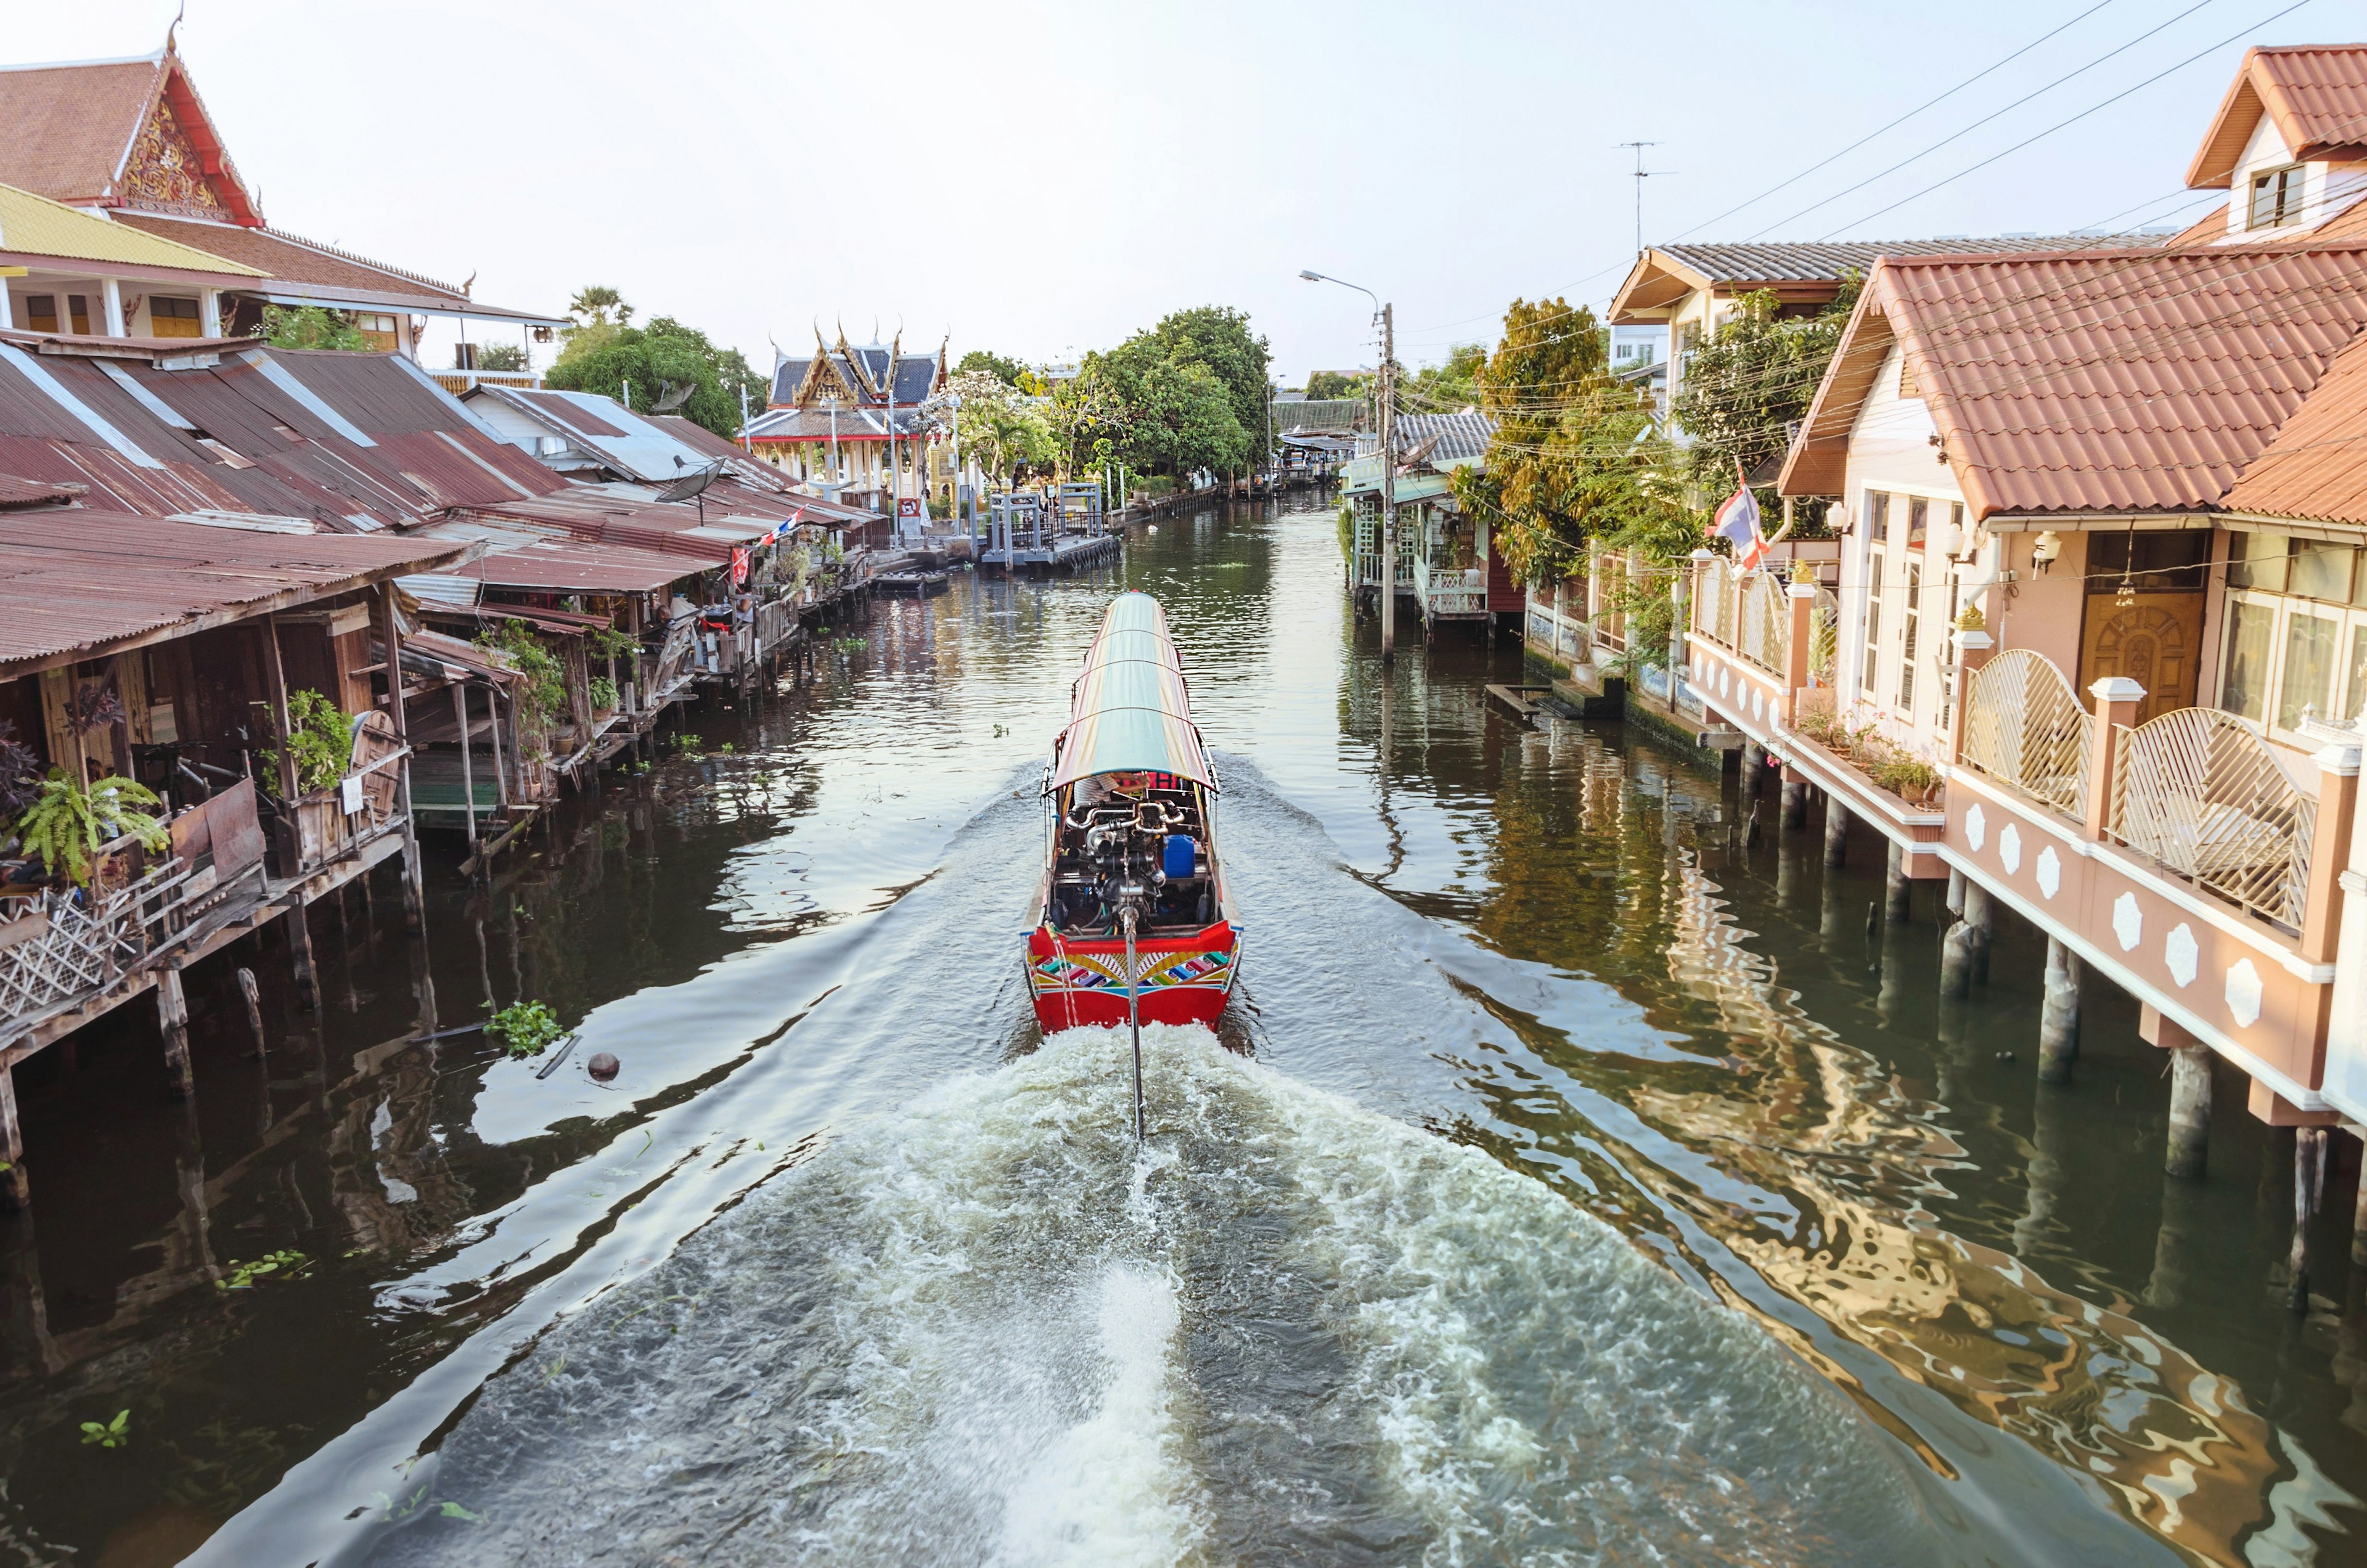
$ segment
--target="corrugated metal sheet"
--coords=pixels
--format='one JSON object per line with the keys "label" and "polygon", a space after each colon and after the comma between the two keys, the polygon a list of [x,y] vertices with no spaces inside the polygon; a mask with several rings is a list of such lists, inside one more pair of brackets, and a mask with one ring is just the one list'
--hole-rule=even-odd
{"label": "corrugated metal sheet", "polygon": [[454,541],[264,533],[78,509],[0,514],[0,671],[70,653],[80,654],[263,604],[283,607],[337,593],[397,571],[417,571],[457,558]]}
{"label": "corrugated metal sheet", "polygon": [[136,229],[96,218],[31,192],[0,183],[0,252],[221,275],[224,283],[265,276],[258,269]]}
{"label": "corrugated metal sheet", "polygon": [[87,486],[54,483],[0,472],[0,509],[9,510],[61,504],[72,502],[87,492]]}
{"label": "corrugated metal sheet", "polygon": [[494,513],[474,513],[433,523],[423,531],[426,536],[479,543],[488,547],[483,558],[456,570],[489,586],[523,590],[623,592],[654,591],[679,579],[713,569],[728,560],[728,552],[719,558],[710,547],[697,553],[660,551],[580,536],[558,525]]}

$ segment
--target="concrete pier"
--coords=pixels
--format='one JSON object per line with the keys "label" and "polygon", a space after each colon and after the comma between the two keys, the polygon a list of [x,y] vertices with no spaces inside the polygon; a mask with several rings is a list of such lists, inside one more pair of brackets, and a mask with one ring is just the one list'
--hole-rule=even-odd
{"label": "concrete pier", "polygon": [[1844,864],[1850,815],[1847,807],[1829,795],[1826,804],[1823,864],[1829,868],[1838,868]]}
{"label": "concrete pier", "polygon": [[2057,1085],[2068,1082],[2077,1058],[2081,983],[2081,964],[2065,944],[2049,937],[2040,1032],[2040,1081]]}
{"label": "concrete pier", "polygon": [[1807,817],[1807,784],[1791,776],[1791,770],[1786,769],[1780,789],[1781,826],[1785,830],[1796,830],[1806,828]]}
{"label": "concrete pier", "polygon": [[2293,1227],[2288,1259],[2287,1310],[2301,1314],[2308,1310],[2310,1274],[2310,1232],[2321,1193],[2328,1130],[2321,1126],[2296,1127],[2294,1136],[2293,1211]]}
{"label": "concrete pier", "polygon": [[2181,1179],[2200,1179],[2205,1174],[2213,1095],[2211,1053],[2206,1045],[2191,1043],[2171,1047],[2171,1093],[2165,1164],[2166,1174]]}
{"label": "concrete pier", "polygon": [[1893,840],[1887,842],[1887,862],[1884,914],[1886,921],[1902,924],[1911,918],[1911,883],[1908,871],[1904,845]]}

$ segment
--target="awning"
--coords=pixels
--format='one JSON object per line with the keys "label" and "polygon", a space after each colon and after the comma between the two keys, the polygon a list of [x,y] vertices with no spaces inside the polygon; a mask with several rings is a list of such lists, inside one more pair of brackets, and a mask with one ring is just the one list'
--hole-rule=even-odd
{"label": "awning", "polygon": [[1129,592],[1113,601],[1072,690],[1071,717],[1056,744],[1055,788],[1094,774],[1121,772],[1168,773],[1211,785],[1215,784],[1200,734],[1192,720],[1187,686],[1160,605],[1147,594]]}

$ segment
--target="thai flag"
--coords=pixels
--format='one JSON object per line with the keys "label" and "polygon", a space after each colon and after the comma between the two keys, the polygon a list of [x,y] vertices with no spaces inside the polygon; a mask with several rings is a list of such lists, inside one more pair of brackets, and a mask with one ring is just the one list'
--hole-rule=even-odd
{"label": "thai flag", "polygon": [[776,546],[787,537],[802,518],[804,509],[800,507],[789,517],[780,521],[763,542],[764,544]]}
{"label": "thai flag", "polygon": [[1770,547],[1761,532],[1760,513],[1755,498],[1747,483],[1740,482],[1738,475],[1738,490],[1716,512],[1710,531],[1713,536],[1724,537],[1732,543],[1735,563],[1743,570],[1755,570],[1764,558]]}

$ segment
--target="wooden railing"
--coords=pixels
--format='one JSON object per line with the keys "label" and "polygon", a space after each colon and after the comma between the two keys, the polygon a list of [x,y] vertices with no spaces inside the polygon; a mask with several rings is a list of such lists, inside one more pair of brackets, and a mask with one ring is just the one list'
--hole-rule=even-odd
{"label": "wooden railing", "polygon": [[2029,649],[2011,649],[1995,658],[1977,673],[1968,695],[1962,760],[1965,764],[2023,791],[2067,817],[2084,819],[2090,787],[2088,775],[2093,718],[2082,708],[2067,680],[2052,661]]}
{"label": "wooden railing", "polygon": [[2167,712],[2140,726],[2118,728],[2113,755],[2109,836],[2206,890],[2295,932],[2304,921],[2317,801],[2293,783],[2267,742],[2234,716],[2214,709],[2191,707]]}

